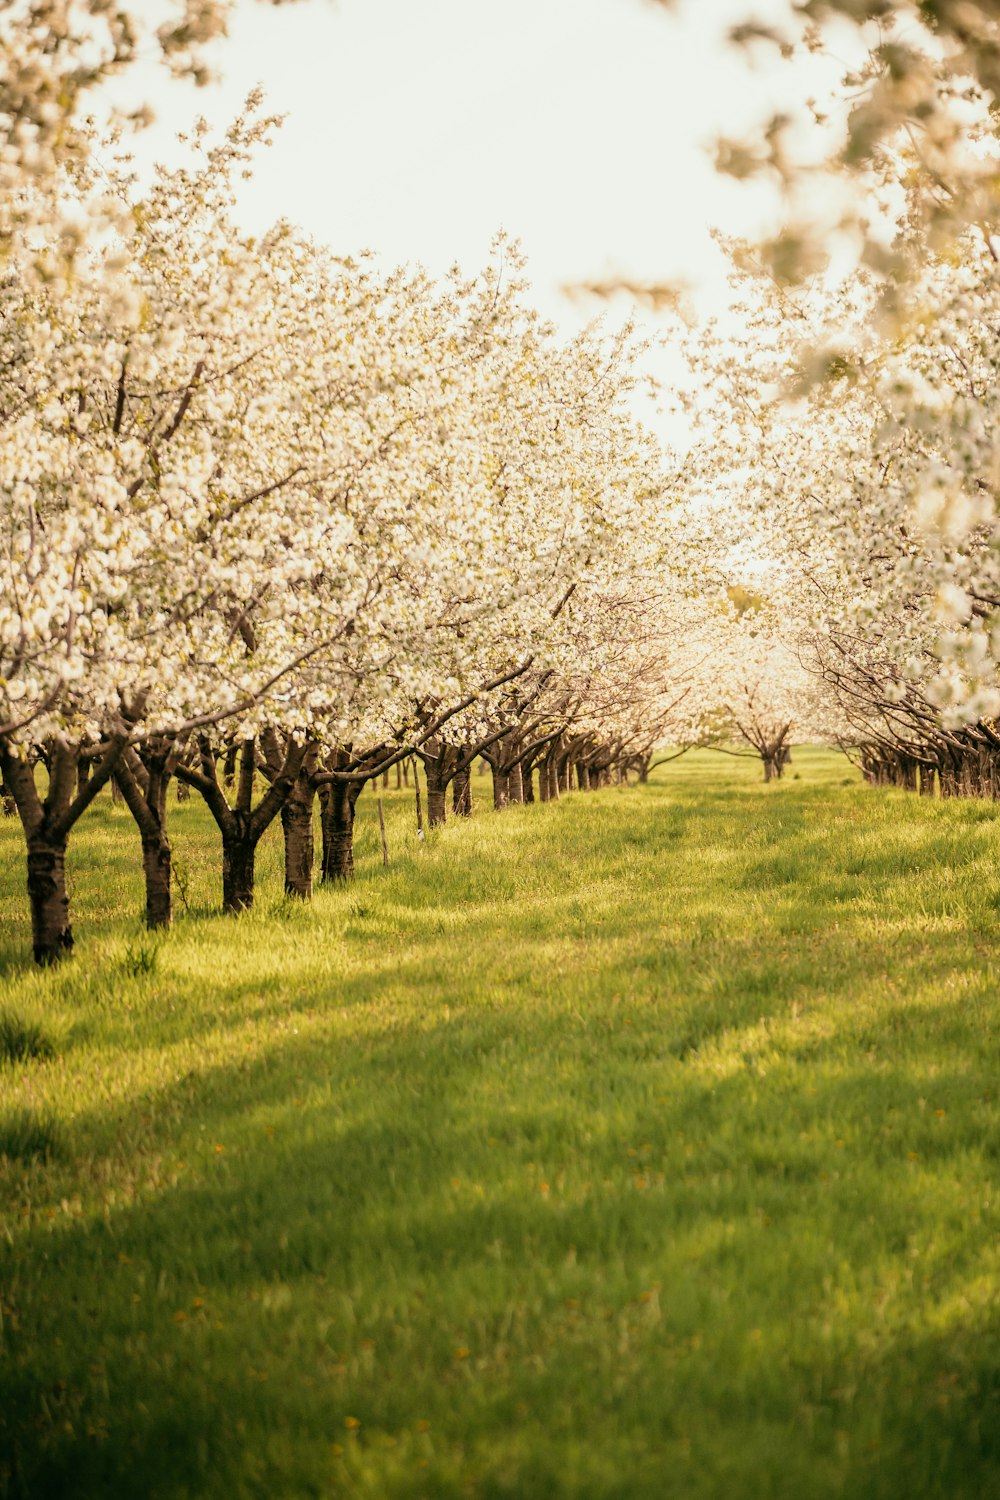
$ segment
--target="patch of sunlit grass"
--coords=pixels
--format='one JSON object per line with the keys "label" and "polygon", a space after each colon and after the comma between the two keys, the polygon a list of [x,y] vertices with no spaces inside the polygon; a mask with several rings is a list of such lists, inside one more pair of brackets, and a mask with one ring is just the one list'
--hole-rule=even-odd
{"label": "patch of sunlit grass", "polygon": [[408,796],[385,795],[391,867],[383,872],[372,793],[359,802],[358,880],[303,905],[283,899],[277,830],[260,852],[258,910],[234,922],[218,916],[218,836],[195,801],[170,811],[191,913],[154,949],[140,932],[139,843],[126,811],[101,798],[71,845],[78,954],[58,972],[30,971],[17,829],[0,824],[0,914],[4,919],[2,1005],[59,1038],[58,1053],[4,1064],[5,1119],[48,1122],[61,1149],[8,1151],[0,1163],[4,1205],[0,1491],[18,1495],[293,1495],[593,1497],[870,1497],[891,1500],[987,1496],[1000,1469],[995,996],[1000,909],[994,809],[870,791],[831,752],[794,752],[798,780],[764,788],[751,766],[701,754],[664,769],[653,783],[494,815],[476,778],[477,812],[418,843]]}

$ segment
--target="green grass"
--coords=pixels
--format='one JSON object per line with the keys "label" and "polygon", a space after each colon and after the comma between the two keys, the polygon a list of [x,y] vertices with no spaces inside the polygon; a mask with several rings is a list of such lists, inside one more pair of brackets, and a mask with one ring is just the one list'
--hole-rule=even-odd
{"label": "green grass", "polygon": [[27,1498],[429,1497],[948,1500],[1000,1494],[1000,1251],[997,1035],[1000,839],[995,808],[869,790],[834,753],[797,751],[788,779],[765,789],[755,765],[701,754],[660,770],[653,783],[494,816],[477,779],[478,815],[417,844],[407,799],[388,796],[391,870],[381,870],[373,796],[359,803],[358,880],[300,907],[280,897],[280,838],[261,850],[259,910],[237,922],[216,917],[218,840],[195,802],[171,813],[190,911],[156,949],[139,929],[138,840],[126,812],[102,797],[71,845],[78,954],[58,972],[30,971],[17,828],[0,824],[0,1004],[55,1039],[56,1053],[0,1066],[3,1120],[43,1120],[59,1150],[1,1156],[0,1493]]}
{"label": "green grass", "polygon": [[41,1025],[9,1010],[1,1010],[0,1015],[0,1065],[7,1061],[14,1064],[52,1057],[55,1051],[54,1044]]}

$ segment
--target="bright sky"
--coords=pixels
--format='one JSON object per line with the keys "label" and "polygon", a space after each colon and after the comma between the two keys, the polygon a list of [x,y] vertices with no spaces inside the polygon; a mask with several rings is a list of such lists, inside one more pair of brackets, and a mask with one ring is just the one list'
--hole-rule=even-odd
{"label": "bright sky", "polygon": [[215,53],[224,82],[203,90],[165,82],[150,68],[130,73],[128,90],[155,103],[159,124],[139,138],[138,155],[170,157],[172,135],[199,112],[221,127],[236,113],[248,89],[261,82],[268,107],[288,118],[242,196],[241,216],[250,230],[286,216],[341,253],[373,248],[388,262],[419,260],[439,273],[458,260],[469,271],[485,261],[495,231],[502,227],[524,244],[538,303],[548,315],[571,327],[601,311],[598,302],[570,303],[560,290],[568,284],[611,278],[693,283],[702,309],[722,303],[725,270],[708,236],[713,224],[739,234],[762,227],[767,195],[720,179],[712,167],[710,142],[721,133],[736,134],[790,94],[802,97],[812,81],[775,59],[753,70],[721,40],[728,20],[775,8],[776,0],[682,0],[673,16],[644,0],[324,0],[276,7],[240,0],[230,36]]}

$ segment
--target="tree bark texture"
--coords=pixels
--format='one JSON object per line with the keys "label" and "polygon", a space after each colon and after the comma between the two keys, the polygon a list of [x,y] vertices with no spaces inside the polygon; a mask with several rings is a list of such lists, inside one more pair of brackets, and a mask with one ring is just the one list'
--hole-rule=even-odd
{"label": "tree bark texture", "polygon": [[167,832],[167,793],[174,762],[169,746],[148,750],[145,761],[133,750],[125,753],[115,770],[114,783],[133,816],[140,832],[146,899],[146,924],[151,929],[170,927],[172,920],[172,851]]}
{"label": "tree bark texture", "polygon": [[553,801],[559,800],[560,794],[558,764],[556,759],[552,758],[544,763],[543,769],[546,773],[548,781],[548,800]]}
{"label": "tree bark texture", "polygon": [[54,841],[43,836],[28,839],[27,862],[27,885],[31,913],[33,956],[36,964],[45,966],[54,964],[73,949],[73,937],[69,914],[69,903],[66,879],[66,843]]}
{"label": "tree bark texture", "polygon": [[431,828],[444,826],[447,814],[446,795],[448,782],[439,767],[431,757],[424,757],[424,763],[426,786],[428,823]]}
{"label": "tree bark texture", "polygon": [[314,813],[315,789],[310,769],[302,768],[287,801],[280,811],[284,843],[284,888],[286,894],[308,901],[312,895],[312,880],[314,860]]}
{"label": "tree bark texture", "polygon": [[355,807],[364,783],[334,782],[323,785],[320,792],[322,839],[322,878],[324,882],[350,880],[354,873],[353,840]]}
{"label": "tree bark texture", "polygon": [[496,766],[491,766],[493,784],[494,806],[496,810],[504,810],[508,806],[510,798],[510,781],[509,774],[504,772]]}
{"label": "tree bark texture", "polygon": [[252,909],[254,901],[255,875],[255,854],[258,840],[252,836],[243,817],[237,816],[235,829],[223,835],[223,912],[233,915]]}
{"label": "tree bark texture", "polygon": [[172,850],[165,832],[155,835],[142,837],[142,854],[146,893],[146,922],[149,929],[170,927],[172,920]]}
{"label": "tree bark texture", "polygon": [[472,794],[471,769],[467,766],[457,772],[453,780],[453,811],[457,816],[469,817],[472,813]]}
{"label": "tree bark texture", "polygon": [[129,729],[124,723],[110,738],[82,787],[79,780],[80,744],[56,739],[49,744],[46,760],[48,779],[44,800],[36,787],[34,765],[13,746],[0,740],[0,774],[19,815],[26,842],[27,887],[31,917],[33,957],[38,965],[53,965],[73,949],[66,875],[66,850],[72,828],[110,778],[124,749]]}
{"label": "tree bark texture", "polygon": [[252,806],[257,760],[257,742],[252,736],[242,741],[235,808],[231,806],[220,784],[215,750],[206,738],[201,745],[199,769],[183,764],[177,766],[176,777],[196,787],[203,797],[220,831],[223,849],[222,865],[223,909],[229,915],[252,909],[254,897],[255,855],[258,842],[291,796],[304,765],[315,752],[317,746],[289,740],[282,743],[272,730],[262,736],[261,747],[270,784],[257,805]]}

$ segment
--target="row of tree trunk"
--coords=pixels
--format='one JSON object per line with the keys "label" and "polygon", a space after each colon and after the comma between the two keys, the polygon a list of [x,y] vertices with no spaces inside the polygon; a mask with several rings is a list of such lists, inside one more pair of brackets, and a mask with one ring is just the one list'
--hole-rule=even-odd
{"label": "row of tree trunk", "polygon": [[984,798],[990,800],[1000,800],[1000,739],[996,739],[991,726],[978,726],[971,730],[951,733],[944,739],[915,747],[899,748],[886,744],[866,744],[858,748],[858,762],[865,780],[871,785],[896,787],[917,792],[925,796]]}
{"label": "row of tree trunk", "polygon": [[[315,858],[315,808],[319,806],[321,880],[348,881],[354,873],[354,826],[357,801],[368,780],[386,780],[394,763],[398,785],[409,783],[410,768],[403,757],[387,758],[383,747],[359,762],[348,747],[329,752],[272,731],[221,749],[206,738],[186,754],[168,739],[130,746],[126,725],[119,739],[92,750],[62,741],[35,747],[27,759],[0,743],[3,800],[20,815],[27,845],[28,888],[35,962],[45,965],[59,961],[73,946],[65,858],[71,831],[84,811],[107,783],[133,815],[140,836],[148,928],[163,929],[172,922],[172,851],[168,828],[168,788],[176,781],[178,795],[199,791],[220,833],[222,910],[233,915],[251,909],[254,900],[256,851],[265,832],[279,816],[283,832],[286,895],[306,900],[312,896]],[[599,744],[593,737],[551,733],[539,737],[514,728],[475,746],[452,745],[432,735],[414,753],[424,767],[429,826],[445,823],[449,798],[454,815],[468,817],[473,809],[471,767],[481,753],[492,771],[495,809],[536,801],[551,802],[575,788],[586,791],[626,779],[632,770],[644,781],[651,756]],[[44,767],[48,785],[43,798],[36,783],[37,767]],[[420,784],[413,765],[416,798]]]}

